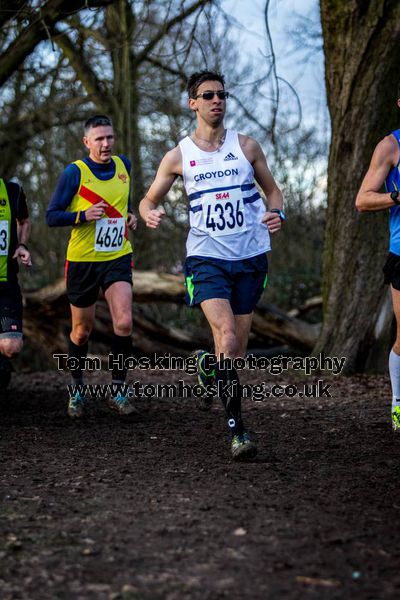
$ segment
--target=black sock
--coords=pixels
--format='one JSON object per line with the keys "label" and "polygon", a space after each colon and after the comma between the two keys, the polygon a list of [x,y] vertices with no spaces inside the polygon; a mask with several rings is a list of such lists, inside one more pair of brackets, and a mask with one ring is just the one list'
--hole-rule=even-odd
{"label": "black sock", "polygon": [[122,362],[125,362],[126,359],[132,356],[132,342],[131,335],[127,336],[120,336],[114,333],[112,338],[111,353],[113,356],[113,360],[112,379],[114,383],[119,383],[123,384],[126,378],[127,368],[121,364],[120,365],[119,355],[122,356]]}
{"label": "black sock", "polygon": [[[226,416],[228,420],[228,425],[233,435],[243,433],[243,425],[241,413],[241,394],[239,378],[236,369],[229,365],[229,359],[225,359],[225,362],[218,362],[216,370],[216,384],[219,391],[221,401],[225,409]],[[223,389],[227,386],[229,386],[227,389]]]}
{"label": "black sock", "polygon": [[79,363],[78,367],[69,369],[71,374],[72,379],[75,384],[78,384],[83,382],[82,366],[84,362],[83,360],[86,356],[88,351],[88,342],[80,346],[76,345],[69,337],[68,344],[68,352],[69,358],[73,358],[78,359]]}

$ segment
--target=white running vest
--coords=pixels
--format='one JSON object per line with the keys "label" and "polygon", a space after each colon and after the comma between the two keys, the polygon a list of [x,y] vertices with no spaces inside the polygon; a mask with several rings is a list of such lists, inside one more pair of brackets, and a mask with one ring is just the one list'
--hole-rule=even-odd
{"label": "white running vest", "polygon": [[227,130],[224,144],[218,151],[206,152],[202,150],[188,137],[180,141],[179,146],[182,154],[183,168],[183,179],[189,203],[190,229],[186,244],[187,256],[209,257],[228,260],[239,260],[259,255],[271,249],[268,228],[260,220],[267,209],[254,183],[254,170],[241,149],[237,132],[232,130]]}

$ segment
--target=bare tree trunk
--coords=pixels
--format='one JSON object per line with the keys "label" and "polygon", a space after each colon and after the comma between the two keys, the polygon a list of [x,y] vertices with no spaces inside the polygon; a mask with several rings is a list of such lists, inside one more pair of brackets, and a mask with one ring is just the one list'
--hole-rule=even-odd
{"label": "bare tree trunk", "polygon": [[144,190],[141,154],[140,150],[142,143],[140,132],[138,107],[140,103],[137,85],[140,76],[138,72],[134,56],[131,49],[132,37],[137,26],[136,20],[131,4],[126,0],[119,0],[106,9],[106,25],[109,39],[114,39],[114,47],[112,51],[112,57],[114,77],[112,94],[116,101],[116,109],[112,115],[113,120],[117,134],[118,150],[129,158],[132,162],[132,203],[136,208],[143,195]]}
{"label": "bare tree trunk", "polygon": [[332,124],[332,136],[328,172],[328,208],[324,260],[323,298],[324,302],[324,327],[313,353],[321,352],[348,357],[345,370],[363,370],[374,336],[374,329],[383,290],[381,272],[387,245],[387,214],[357,214],[354,207],[356,194],[369,163],[373,149],[378,141],[396,127],[396,111],[400,34],[400,3],[396,0],[321,0],[321,18],[323,31],[328,101]]}

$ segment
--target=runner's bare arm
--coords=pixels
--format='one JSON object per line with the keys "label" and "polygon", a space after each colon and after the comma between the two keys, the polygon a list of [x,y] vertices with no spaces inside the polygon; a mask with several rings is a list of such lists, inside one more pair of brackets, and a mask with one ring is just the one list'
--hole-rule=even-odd
{"label": "runner's bare arm", "polygon": [[394,137],[391,134],[379,142],[374,151],[369,168],[364,178],[356,198],[356,207],[359,212],[370,211],[377,211],[393,207],[395,204],[391,198],[389,193],[384,193],[380,192],[387,176],[391,168],[397,165],[399,158],[399,150],[398,145]]}
{"label": "runner's bare arm", "polygon": [[14,254],[12,258],[19,258],[22,264],[27,266],[31,266],[32,264],[30,252],[27,245],[29,238],[31,226],[30,219],[26,218],[27,219],[17,219],[17,230],[18,244]]}
{"label": "runner's bare arm", "polygon": [[163,207],[158,207],[159,203],[168,192],[173,184],[177,176],[182,174],[182,161],[179,147],[176,147],[165,155],[161,162],[155,178],[147,193],[141,201],[139,207],[139,213],[149,228],[157,228],[165,214]]}
{"label": "runner's bare arm", "polygon": [[26,219],[17,219],[17,234],[18,242],[25,245],[28,243],[30,234],[31,227],[31,223],[29,218],[24,218]]}
{"label": "runner's bare arm", "polygon": [[278,214],[269,212],[272,209],[283,209],[283,196],[281,191],[275,181],[268,167],[266,159],[262,150],[258,142],[251,137],[240,135],[239,138],[242,149],[246,157],[252,165],[254,170],[255,179],[262,189],[267,199],[268,204],[268,208],[262,220],[267,225],[270,232],[273,233],[277,231],[281,228],[281,220]]}

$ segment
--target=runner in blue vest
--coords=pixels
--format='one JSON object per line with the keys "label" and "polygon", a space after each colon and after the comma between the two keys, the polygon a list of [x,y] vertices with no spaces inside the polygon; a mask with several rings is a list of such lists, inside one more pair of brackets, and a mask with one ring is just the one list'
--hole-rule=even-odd
{"label": "runner in blue vest", "polygon": [[[262,293],[267,281],[267,263],[266,252],[270,250],[270,234],[278,231],[284,218],[282,194],[269,170],[265,157],[259,145],[254,139],[225,128],[224,117],[229,94],[225,89],[223,76],[215,72],[203,71],[192,75],[188,82],[189,107],[197,116],[197,126],[192,135],[185,138],[163,158],[154,181],[140,205],[140,213],[149,228],[157,228],[166,212],[158,206],[178,176],[182,177],[188,198],[190,221],[185,268],[187,301],[191,306],[200,305],[212,330],[218,363],[214,373],[205,367],[207,353],[201,351],[198,355],[200,381],[205,384],[214,377],[219,387],[232,437],[231,452],[235,461],[255,457],[257,450],[244,427],[241,412],[241,398],[238,374],[235,369],[223,364],[222,357],[231,358],[243,356],[246,351],[253,310]],[[269,201],[267,210],[256,186],[257,181]]]}
{"label": "runner in blue vest", "polygon": [[26,266],[31,266],[31,255],[27,246],[30,230],[30,224],[25,194],[20,185],[0,178],[0,391],[8,386],[11,376],[11,366],[9,359],[14,357],[21,351],[23,343],[22,322],[22,297],[18,281],[19,261]]}
{"label": "runner in blue vest", "polygon": [[[360,211],[376,211],[389,209],[390,242],[388,257],[383,269],[385,283],[390,284],[394,311],[397,324],[397,336],[389,356],[389,368],[392,390],[392,400],[391,417],[393,431],[400,432],[400,129],[394,131],[379,142],[374,151],[369,168],[362,183],[356,199],[356,208]],[[397,104],[400,108],[400,88],[399,86]],[[380,191],[384,185],[386,192]]]}

